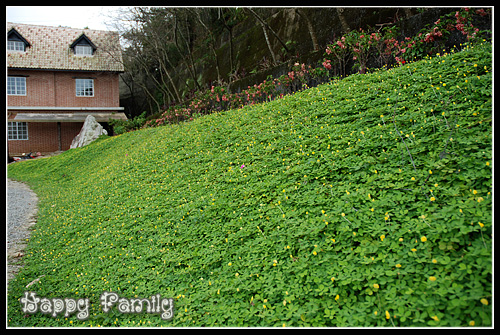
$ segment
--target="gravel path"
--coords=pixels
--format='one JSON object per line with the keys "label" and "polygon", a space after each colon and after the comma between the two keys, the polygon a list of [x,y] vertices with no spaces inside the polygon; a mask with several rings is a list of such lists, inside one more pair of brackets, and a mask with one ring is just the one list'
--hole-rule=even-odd
{"label": "gravel path", "polygon": [[29,238],[31,230],[30,229],[36,222],[36,218],[38,198],[34,192],[25,184],[8,179],[7,188],[7,236],[8,270],[8,279],[12,279],[22,266],[22,262],[21,258],[24,254],[24,249],[26,246],[26,239]]}

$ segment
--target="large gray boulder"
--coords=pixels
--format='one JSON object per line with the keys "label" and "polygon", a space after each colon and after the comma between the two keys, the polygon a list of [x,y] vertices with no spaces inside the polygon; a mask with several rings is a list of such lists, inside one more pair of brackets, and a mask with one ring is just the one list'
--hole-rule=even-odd
{"label": "large gray boulder", "polygon": [[94,116],[88,115],[79,134],[74,138],[70,147],[71,148],[75,148],[82,147],[90,143],[95,140],[102,135],[108,135],[107,131],[97,122]]}

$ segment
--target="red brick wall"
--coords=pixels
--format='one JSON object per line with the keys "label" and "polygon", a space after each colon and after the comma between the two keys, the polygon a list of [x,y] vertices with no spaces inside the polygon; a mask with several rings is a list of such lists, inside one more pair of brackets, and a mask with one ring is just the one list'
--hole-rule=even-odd
{"label": "red brick wall", "polygon": [[[119,74],[101,72],[97,73],[87,72],[59,71],[19,70],[8,69],[8,75],[26,75],[26,96],[7,95],[8,106],[87,107],[119,107]],[[59,142],[57,130],[57,122],[33,122],[28,124],[28,140],[8,140],[8,149],[11,156],[32,152],[38,152],[47,153],[59,150]],[[80,132],[83,122],[61,122],[61,150],[68,150],[74,137]],[[76,91],[75,78],[94,78],[94,97],[76,97]],[[51,111],[43,111],[29,110],[30,114],[39,112],[46,113]],[[65,112],[62,110],[55,113]]]}
{"label": "red brick wall", "polygon": [[[26,82],[27,96],[20,96],[8,95],[8,106],[45,106],[68,107],[119,107],[119,79],[118,74],[108,73],[76,72],[50,71],[22,70],[12,70],[8,69],[8,75],[28,75]],[[90,78],[94,79],[94,97],[76,97],[75,78]]]}
{"label": "red brick wall", "polygon": [[[57,151],[59,150],[59,146],[57,122],[32,122],[28,124],[28,140],[8,140],[8,148],[10,156],[15,156],[23,153],[36,152],[47,153]],[[72,141],[74,138],[80,131],[83,125],[83,122],[61,122],[61,149],[64,151],[69,149]]]}

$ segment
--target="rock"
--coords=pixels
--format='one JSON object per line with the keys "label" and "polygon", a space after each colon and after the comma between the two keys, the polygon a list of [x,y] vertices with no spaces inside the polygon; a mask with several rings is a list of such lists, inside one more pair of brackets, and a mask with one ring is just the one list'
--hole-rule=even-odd
{"label": "rock", "polygon": [[92,142],[102,135],[108,135],[107,131],[97,122],[94,116],[88,115],[79,134],[74,138],[70,147],[71,148],[76,148],[85,146]]}

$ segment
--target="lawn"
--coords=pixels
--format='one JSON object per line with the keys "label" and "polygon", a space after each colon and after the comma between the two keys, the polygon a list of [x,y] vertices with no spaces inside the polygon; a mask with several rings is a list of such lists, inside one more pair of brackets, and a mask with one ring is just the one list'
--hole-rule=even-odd
{"label": "lawn", "polygon": [[[8,177],[27,182],[39,196],[38,221],[28,243],[24,267],[8,289],[8,326],[224,326],[428,327],[492,326],[492,67],[491,44],[487,43],[461,51],[432,57],[389,70],[351,76],[269,102],[200,117],[191,122],[140,130],[99,140],[86,147],[69,150],[58,156],[8,165]],[[26,291],[36,292],[39,297],[88,298],[90,303],[89,319],[22,312],[20,300]],[[172,320],[163,320],[157,313],[121,313],[116,306],[105,314],[99,298],[105,290],[126,298],[149,298],[155,294],[174,299],[175,310]],[[25,285],[44,275],[27,289]]]}

